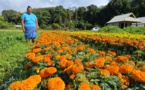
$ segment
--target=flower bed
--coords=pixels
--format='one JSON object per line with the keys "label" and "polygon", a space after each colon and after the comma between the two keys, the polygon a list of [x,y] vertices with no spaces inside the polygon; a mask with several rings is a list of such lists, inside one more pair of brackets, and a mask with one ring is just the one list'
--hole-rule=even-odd
{"label": "flower bed", "polygon": [[[132,89],[136,88],[138,90],[143,90],[145,87],[145,69],[144,65],[145,65],[143,61],[133,62],[131,58],[136,57],[140,58],[139,55],[134,56],[126,54],[119,55],[117,52],[119,51],[118,46],[128,46],[128,48],[132,47],[136,45],[135,49],[131,50],[141,50],[143,53],[145,49],[144,46],[144,40],[140,40],[140,41],[128,39],[116,38],[117,37],[111,38],[92,35],[81,35],[69,33],[59,32],[43,32],[35,45],[30,48],[30,52],[26,53],[24,65],[25,71],[29,72],[27,79],[20,81],[13,82],[10,86],[10,90],[119,90]],[[106,50],[101,50],[101,48],[106,48],[110,48]],[[93,44],[97,44],[94,46],[100,48],[94,48]],[[116,47],[117,49],[111,49]],[[112,46],[109,44],[112,43]],[[118,51],[114,51],[117,50],[118,49]]]}

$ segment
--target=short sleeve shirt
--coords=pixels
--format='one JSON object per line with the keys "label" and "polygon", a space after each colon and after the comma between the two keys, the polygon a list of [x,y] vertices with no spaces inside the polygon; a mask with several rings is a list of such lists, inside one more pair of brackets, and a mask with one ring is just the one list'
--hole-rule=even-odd
{"label": "short sleeve shirt", "polygon": [[36,22],[37,18],[35,14],[31,13],[32,14],[28,14],[27,12],[25,13],[21,16],[22,21],[23,19],[24,21],[24,26],[27,27],[36,27]]}

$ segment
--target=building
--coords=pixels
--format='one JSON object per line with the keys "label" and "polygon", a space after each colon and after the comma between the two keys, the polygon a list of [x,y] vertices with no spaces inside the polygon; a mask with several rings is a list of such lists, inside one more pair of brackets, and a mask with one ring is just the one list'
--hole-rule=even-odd
{"label": "building", "polygon": [[113,18],[109,21],[106,23],[110,26],[117,26],[121,28],[128,27],[128,26],[132,26],[132,24],[137,24],[142,22],[137,18],[135,16],[133,13],[128,13],[126,14],[118,15]]}
{"label": "building", "polygon": [[132,23],[132,26],[135,27],[145,27],[145,17],[139,17],[136,19],[138,19],[142,22],[138,23]]}

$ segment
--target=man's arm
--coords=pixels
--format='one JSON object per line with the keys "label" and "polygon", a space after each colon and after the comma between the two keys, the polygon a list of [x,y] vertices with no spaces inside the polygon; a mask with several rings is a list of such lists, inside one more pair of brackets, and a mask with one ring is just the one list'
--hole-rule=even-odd
{"label": "man's arm", "polygon": [[24,20],[21,20],[21,23],[23,32],[25,32],[24,24]]}

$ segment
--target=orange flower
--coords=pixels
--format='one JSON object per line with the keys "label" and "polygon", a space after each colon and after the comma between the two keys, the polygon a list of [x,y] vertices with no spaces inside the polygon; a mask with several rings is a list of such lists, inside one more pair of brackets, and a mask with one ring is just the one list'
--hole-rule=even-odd
{"label": "orange flower", "polygon": [[63,72],[68,74],[72,74],[74,72],[72,71],[73,65],[70,66],[68,66]]}
{"label": "orange flower", "polygon": [[66,90],[71,90],[73,87],[73,85],[69,84],[68,84],[65,89]]}
{"label": "orange flower", "polygon": [[99,87],[101,86],[96,85],[92,85],[94,86],[90,88],[93,88],[90,90],[103,90]]}
{"label": "orange flower", "polygon": [[130,85],[129,77],[121,74],[116,75],[118,76],[121,83],[121,88],[124,90]]}
{"label": "orange flower", "polygon": [[47,67],[49,68],[45,68],[40,71],[40,76],[43,78],[45,78],[52,75],[53,74],[57,72],[57,69],[54,67]]}
{"label": "orange flower", "polygon": [[10,86],[10,90],[20,90],[21,86],[21,82],[17,81],[15,82],[13,82]]}
{"label": "orange flower", "polygon": [[44,60],[44,62],[46,62],[48,66],[52,66],[53,62],[50,58],[51,57],[45,57]]}
{"label": "orange flower", "polygon": [[118,61],[116,62],[125,62],[129,59],[127,57],[123,56],[118,56],[116,60]]}
{"label": "orange flower", "polygon": [[89,87],[88,83],[82,82],[79,87],[78,90],[91,90],[90,85]]}
{"label": "orange flower", "polygon": [[105,53],[104,51],[98,51],[98,54],[102,56],[106,54]]}
{"label": "orange flower", "polygon": [[98,68],[100,68],[104,66],[105,60],[104,58],[100,58],[96,60],[94,60],[94,66]]}
{"label": "orange flower", "polygon": [[68,61],[67,64],[67,66],[70,66],[74,64],[74,62],[72,61]]}
{"label": "orange flower", "polygon": [[73,62],[76,64],[82,64],[81,60],[79,59],[77,59]]}
{"label": "orange flower", "polygon": [[109,56],[105,56],[106,59],[110,62],[112,62],[112,58]]}
{"label": "orange flower", "polygon": [[32,76],[31,76],[27,79],[22,81],[21,84],[21,89],[19,90],[33,90],[41,81],[41,77],[38,75],[34,75]]}
{"label": "orange flower", "polygon": [[134,78],[136,81],[145,83],[145,72],[143,72],[139,70],[133,70],[132,73],[133,80]]}
{"label": "orange flower", "polygon": [[132,72],[133,68],[131,65],[127,64],[120,66],[119,71],[123,74],[128,74]]}
{"label": "orange flower", "polygon": [[109,51],[109,55],[110,54],[115,57],[116,55],[116,53],[114,52]]}
{"label": "orange flower", "polygon": [[30,52],[26,54],[25,57],[31,60],[35,57],[35,53],[31,52]]}
{"label": "orange flower", "polygon": [[105,68],[109,71],[111,75],[117,74],[119,70],[119,67],[118,66],[110,65],[106,65],[106,67]]}
{"label": "orange flower", "polygon": [[106,76],[106,75],[110,75],[110,72],[106,69],[102,69],[104,70],[100,70],[99,75]]}
{"label": "orange flower", "polygon": [[70,79],[73,79],[71,80],[75,79],[75,75],[74,74],[70,76]]}
{"label": "orange flower", "polygon": [[39,48],[36,48],[32,50],[32,52],[37,53],[41,51],[43,49]]}
{"label": "orange flower", "polygon": [[72,72],[77,73],[75,74],[80,73],[82,73],[84,68],[83,65],[79,64],[80,65],[74,64],[72,67]]}
{"label": "orange flower", "polygon": [[51,90],[64,90],[65,88],[65,84],[63,80],[59,77],[54,77],[56,78],[50,78],[48,81],[48,89]]}
{"label": "orange flower", "polygon": [[34,57],[32,60],[33,63],[37,63],[43,60],[43,56],[41,55]]}
{"label": "orange flower", "polygon": [[140,70],[143,72],[145,72],[145,67],[144,67]]}
{"label": "orange flower", "polygon": [[68,60],[64,59],[60,61],[60,67],[62,68],[66,68],[67,66],[67,64]]}

